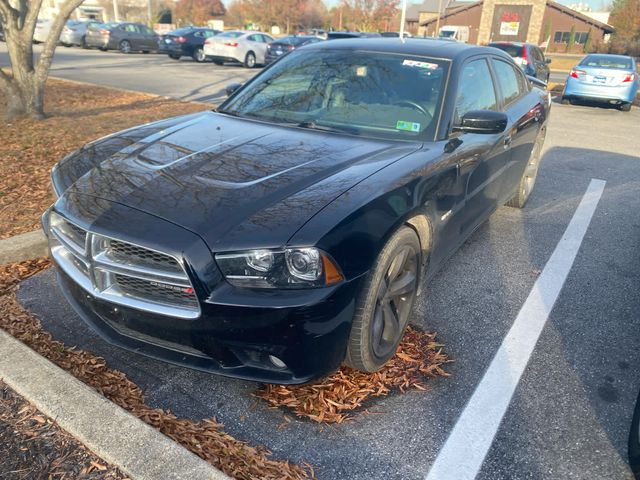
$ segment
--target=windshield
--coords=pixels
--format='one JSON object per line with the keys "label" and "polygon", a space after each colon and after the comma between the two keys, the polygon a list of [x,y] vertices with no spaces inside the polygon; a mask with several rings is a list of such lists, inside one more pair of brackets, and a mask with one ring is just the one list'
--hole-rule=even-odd
{"label": "windshield", "polygon": [[583,59],[580,65],[587,67],[612,68],[619,69],[626,69],[628,70],[632,68],[631,58],[618,56],[595,55],[591,55]]}
{"label": "windshield", "polygon": [[223,106],[220,111],[238,116],[303,127],[335,131],[382,138],[405,139],[433,139],[443,93],[444,81],[449,66],[448,61],[403,55],[341,50],[316,50],[313,55],[297,50],[267,70]]}
{"label": "windshield", "polygon": [[245,34],[243,33],[245,32],[237,31],[226,31],[228,32],[220,33],[221,34],[217,35],[218,37],[233,38],[237,38]]}

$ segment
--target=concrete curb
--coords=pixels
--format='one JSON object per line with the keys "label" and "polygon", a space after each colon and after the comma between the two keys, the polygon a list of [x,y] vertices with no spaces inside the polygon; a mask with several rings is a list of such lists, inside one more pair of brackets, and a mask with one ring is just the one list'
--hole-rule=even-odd
{"label": "concrete curb", "polygon": [[18,262],[48,255],[47,239],[41,229],[0,240],[0,264]]}
{"label": "concrete curb", "polygon": [[229,480],[229,477],[167,437],[108,400],[94,390],[41,356],[0,329],[0,378],[13,389],[108,463],[118,467],[134,480]]}
{"label": "concrete curb", "polygon": [[82,81],[68,79],[50,75],[49,78],[74,84],[109,89],[125,93],[146,95],[153,98],[157,98],[185,103],[190,103],[208,106],[215,106],[222,102],[213,103],[211,102],[205,102],[194,100],[186,100],[169,96],[157,94],[140,90],[127,89]]}

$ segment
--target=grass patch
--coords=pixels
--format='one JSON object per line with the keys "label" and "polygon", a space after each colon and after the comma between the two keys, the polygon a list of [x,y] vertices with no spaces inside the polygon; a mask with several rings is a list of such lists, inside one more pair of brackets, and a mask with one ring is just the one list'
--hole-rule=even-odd
{"label": "grass patch", "polygon": [[553,61],[549,64],[549,68],[553,71],[558,71],[569,72],[574,66],[578,64],[580,60],[585,56],[565,56],[561,55],[547,54],[545,58],[549,58]]}
{"label": "grass patch", "polygon": [[[205,110],[207,105],[176,101],[139,93],[129,93],[107,88],[49,79],[46,89],[46,111],[49,116],[46,120],[21,119],[0,125],[0,239],[39,228],[40,215],[53,201],[50,183],[50,170],[57,161],[86,143],[111,133],[140,124],[175,116]],[[0,92],[0,120],[5,114],[5,98]]]}

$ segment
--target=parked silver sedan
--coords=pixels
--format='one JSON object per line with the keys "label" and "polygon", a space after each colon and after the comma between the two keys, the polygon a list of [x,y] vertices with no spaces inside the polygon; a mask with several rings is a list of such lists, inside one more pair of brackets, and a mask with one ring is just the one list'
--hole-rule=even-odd
{"label": "parked silver sedan", "polygon": [[85,21],[81,20],[68,20],[60,36],[60,42],[63,46],[68,47],[76,45],[84,48],[88,48],[86,41],[86,35],[88,28],[97,27],[101,24],[94,20]]}
{"label": "parked silver sedan", "polygon": [[235,30],[233,31],[228,31],[207,39],[204,46],[204,53],[208,59],[212,60],[216,64],[221,65],[225,62],[239,62],[248,68],[252,68],[258,65],[264,65],[267,51],[267,46],[274,40],[271,36],[263,32]]}

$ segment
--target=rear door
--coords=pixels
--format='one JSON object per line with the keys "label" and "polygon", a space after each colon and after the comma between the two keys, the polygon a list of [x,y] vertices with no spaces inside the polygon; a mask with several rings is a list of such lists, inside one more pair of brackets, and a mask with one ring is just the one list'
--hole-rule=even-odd
{"label": "rear door", "polygon": [[141,35],[138,28],[135,24],[126,24],[120,27],[122,31],[122,39],[126,39],[130,42],[132,50],[138,50],[142,49],[141,40]]}
{"label": "rear door", "polygon": [[142,47],[140,47],[144,50],[153,50],[157,49],[158,37],[152,29],[145,25],[137,25],[141,35],[140,38]]}
{"label": "rear door", "polygon": [[[459,224],[459,232],[466,236],[489,216],[499,205],[503,188],[504,175],[510,159],[510,125],[504,133],[492,134],[463,133],[460,137],[466,153],[458,159],[459,173],[465,189],[465,204],[454,223]],[[458,83],[454,116],[454,124],[458,124],[465,113],[476,110],[489,110],[498,111],[502,107],[499,94],[489,64],[489,58],[483,56],[470,59],[461,68]]]}
{"label": "rear door", "polygon": [[507,129],[505,140],[510,145],[509,155],[505,155],[506,164],[498,202],[501,206],[512,197],[518,187],[521,178],[528,163],[530,156],[544,113],[535,93],[531,93],[531,87],[520,69],[511,63],[495,57],[492,62],[503,106],[503,111],[509,116],[509,125]]}

